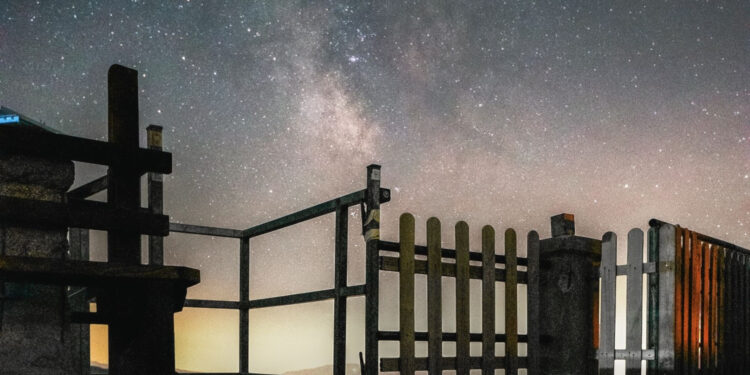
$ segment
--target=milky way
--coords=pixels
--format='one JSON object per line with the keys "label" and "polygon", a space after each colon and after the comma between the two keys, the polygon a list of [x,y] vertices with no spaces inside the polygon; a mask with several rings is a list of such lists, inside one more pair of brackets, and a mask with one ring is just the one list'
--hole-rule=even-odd
{"label": "milky way", "polygon": [[[174,155],[174,173],[165,179],[166,211],[173,221],[241,229],[364,187],[366,164],[382,164],[383,185],[392,189],[394,199],[383,207],[383,239],[396,240],[398,215],[406,210],[415,214],[422,243],[425,219],[437,215],[448,229],[458,220],[468,220],[475,243],[481,224],[516,228],[521,234],[534,228],[549,236],[549,216],[563,212],[576,213],[578,234],[597,238],[610,229],[624,235],[630,227],[645,227],[652,216],[748,247],[750,219],[750,41],[747,26],[749,2],[625,1],[547,1],[333,2],[105,1],[13,1],[0,2],[0,103],[71,135],[106,139],[106,70],[115,62],[139,70],[141,125],[164,125],[164,147]],[[251,299],[332,287],[333,283],[333,217],[329,216],[251,241]],[[332,302],[321,302],[300,307],[257,310],[251,313],[251,371],[276,372],[331,363]],[[237,313],[186,309],[177,319],[177,366],[189,370],[237,371]],[[203,283],[189,292],[191,298],[237,299],[238,245],[235,241],[173,234],[167,241],[167,262],[201,268]],[[363,245],[358,226],[359,210],[350,210],[350,285],[363,282]],[[363,350],[361,298],[350,301],[348,360],[356,363],[356,353]],[[100,167],[79,165],[76,185],[105,173]],[[381,328],[398,328],[393,307],[384,310]],[[105,259],[101,234],[91,257]],[[101,341],[94,349],[95,360],[106,361]],[[391,305],[395,294],[384,294],[383,305]],[[383,285],[397,286],[387,275]],[[398,349],[385,344],[383,354]],[[448,246],[453,235],[443,235]]]}

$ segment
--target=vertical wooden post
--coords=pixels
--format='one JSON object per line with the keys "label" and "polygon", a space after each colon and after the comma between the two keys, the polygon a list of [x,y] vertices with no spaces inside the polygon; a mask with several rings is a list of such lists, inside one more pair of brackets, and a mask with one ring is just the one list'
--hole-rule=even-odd
{"label": "vertical wooden post", "polygon": [[[108,124],[109,142],[128,148],[134,149],[139,147],[138,92],[137,71],[118,65],[112,65],[108,73],[108,97],[109,119]],[[139,171],[122,165],[109,167],[107,198],[110,205],[120,208],[135,209],[140,208],[140,178]],[[141,241],[138,232],[108,231],[108,261],[114,263],[141,264]]]}
{"label": "vertical wooden post", "polygon": [[[89,230],[82,228],[69,228],[70,259],[76,260],[89,261]],[[86,375],[90,374],[90,328],[88,324],[79,324],[71,329],[77,330],[78,340],[80,369],[79,374]],[[80,287],[77,291],[75,296],[69,298],[69,302],[74,311],[78,311],[89,312],[89,302],[87,297],[86,288]]]}
{"label": "vertical wooden post", "polygon": [[400,373],[411,375],[415,374],[415,328],[414,305],[414,284],[415,222],[414,218],[410,213],[405,213],[400,216],[399,231],[400,252],[399,259],[399,315],[400,323],[399,327],[400,335]]}
{"label": "vertical wooden post", "polygon": [[540,375],[540,309],[540,291],[539,286],[540,276],[539,272],[540,268],[540,251],[539,236],[536,231],[530,231],[527,236],[527,256],[528,260],[527,273],[528,278],[527,291],[527,328],[528,340],[527,344],[528,362],[528,374],[533,375]]}
{"label": "vertical wooden post", "polygon": [[627,281],[626,310],[626,346],[628,354],[626,361],[626,375],[641,375],[641,369],[642,323],[643,291],[643,242],[644,240],[643,231],[639,229],[633,229],[628,233],[627,250]]}
{"label": "vertical wooden post", "polygon": [[603,237],[602,241],[601,276],[601,297],[600,312],[601,326],[599,338],[599,373],[606,375],[614,375],[614,367],[616,303],[616,272],[617,250],[617,237],[615,233],[611,232],[607,232]]}
{"label": "vertical wooden post", "polygon": [[366,246],[366,309],[365,324],[366,328],[365,337],[365,362],[367,375],[378,375],[378,358],[379,354],[378,347],[379,301],[379,240],[380,218],[380,193],[381,171],[380,166],[372,164],[367,167],[366,221],[363,228]]}
{"label": "vertical wooden post", "polygon": [[505,285],[505,333],[506,337],[505,344],[505,374],[510,375],[516,375],[518,371],[518,329],[517,324],[518,318],[517,309],[517,257],[516,234],[513,229],[507,229],[505,233],[505,258],[506,256],[505,269],[506,276]]}
{"label": "vertical wooden post", "polygon": [[239,369],[241,373],[247,373],[249,370],[249,277],[250,259],[249,237],[244,237],[240,239],[240,260],[239,289],[240,293],[239,328]]}
{"label": "vertical wooden post", "polygon": [[[659,283],[659,272],[652,273],[647,276],[648,284],[648,301],[647,348],[655,348],[658,356],[658,341],[659,333],[658,329]],[[650,226],[648,233],[648,261],[653,263],[658,264],[658,232],[656,227]],[[657,360],[652,360],[647,362],[647,375],[656,375],[657,371]]]}
{"label": "vertical wooden post", "polygon": [[718,254],[717,257],[717,307],[718,312],[717,317],[717,350],[718,374],[726,374],[726,360],[727,350],[726,346],[727,302],[727,293],[726,284],[727,280],[726,269],[726,249],[720,247],[716,250]]}
{"label": "vertical wooden post", "polygon": [[428,275],[428,372],[431,374],[440,374],[442,371],[442,265],[441,242],[441,228],[439,220],[434,217],[427,220]]}
{"label": "vertical wooden post", "polygon": [[[163,176],[161,173],[149,172],[147,177],[148,199],[148,208],[152,213],[159,214],[163,214]],[[164,257],[163,248],[164,240],[162,236],[150,235],[148,238],[149,264],[164,265]],[[163,127],[155,125],[149,125],[147,128],[147,145],[149,149],[162,151],[162,135]]]}
{"label": "vertical wooden post", "polygon": [[461,221],[456,224],[455,229],[456,257],[456,368],[456,375],[469,375],[470,371],[470,286],[469,263],[469,228],[467,222]]}
{"label": "vertical wooden post", "polygon": [[346,334],[347,312],[347,298],[343,294],[347,284],[348,214],[348,206],[338,206],[336,210],[335,249],[335,275],[334,286],[336,290],[336,296],[334,302],[334,337],[333,360],[333,375],[345,375],[346,371]]}
{"label": "vertical wooden post", "polygon": [[482,228],[482,375],[494,375],[495,365],[494,361],[495,357],[495,229],[491,226],[487,225]]}
{"label": "vertical wooden post", "polygon": [[678,236],[681,231],[670,224],[662,224],[658,229],[658,279],[659,287],[658,310],[659,314],[658,319],[658,346],[656,352],[658,364],[658,374],[663,375],[670,375],[675,374],[675,347],[677,328],[675,319],[679,311],[676,306],[676,300],[679,293],[676,283],[678,261],[676,254],[680,244]]}

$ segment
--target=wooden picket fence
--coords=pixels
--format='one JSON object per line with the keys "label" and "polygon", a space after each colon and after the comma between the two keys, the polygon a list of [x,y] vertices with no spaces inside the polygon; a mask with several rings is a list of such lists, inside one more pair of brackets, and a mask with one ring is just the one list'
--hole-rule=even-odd
{"label": "wooden picket fence", "polygon": [[[598,352],[600,374],[614,374],[614,359],[625,359],[626,374],[641,374],[642,360],[646,360],[647,374],[741,374],[750,372],[750,255],[750,251],[714,238],[653,219],[648,234],[648,260],[643,262],[643,232],[639,229],[632,229],[627,236],[627,265],[617,265],[617,236],[613,233],[606,233],[602,240],[600,324],[598,328],[599,343]],[[615,344],[616,275],[627,276],[626,350],[615,350]],[[642,349],[643,274],[647,274],[647,349]]]}
{"label": "wooden picket fence", "polygon": [[[400,358],[381,358],[380,371],[399,371],[402,375],[426,370],[431,374],[438,374],[445,370],[455,370],[458,375],[469,374],[470,369],[481,369],[483,374],[494,374],[495,369],[505,369],[505,374],[516,374],[519,368],[533,367],[535,351],[531,344],[538,341],[538,333],[533,329],[526,335],[518,335],[517,285],[537,281],[535,285],[529,285],[529,294],[538,293],[538,235],[534,232],[529,233],[530,258],[521,258],[517,256],[516,232],[512,229],[505,230],[504,254],[498,255],[495,251],[495,230],[489,225],[482,228],[482,252],[469,251],[469,226],[463,221],[455,224],[455,249],[442,248],[440,220],[431,217],[427,222],[427,246],[415,246],[415,220],[411,214],[406,213],[400,216],[399,243],[380,241],[380,250],[398,252],[398,257],[380,256],[380,270],[399,272],[400,297],[399,301],[400,327],[398,332],[379,331],[379,340],[400,340]],[[456,278],[456,333],[442,332],[442,277]],[[415,332],[414,295],[415,274],[427,274],[428,307],[427,311],[428,332]],[[482,333],[470,333],[469,279],[481,279],[482,311]],[[497,334],[495,324],[495,290],[497,282],[503,282],[505,290],[505,334]],[[442,348],[443,341],[456,341],[456,357],[443,357]],[[428,356],[420,358],[415,357],[415,341],[428,341]],[[471,342],[482,342],[482,357],[471,357],[469,347]],[[528,342],[529,357],[518,356],[518,342]],[[505,343],[505,356],[495,357],[495,345],[499,342]],[[481,266],[470,265],[470,261],[481,261]],[[527,271],[518,271],[518,265],[527,267]],[[427,255],[427,261],[414,258]],[[445,262],[448,258],[455,262]]]}

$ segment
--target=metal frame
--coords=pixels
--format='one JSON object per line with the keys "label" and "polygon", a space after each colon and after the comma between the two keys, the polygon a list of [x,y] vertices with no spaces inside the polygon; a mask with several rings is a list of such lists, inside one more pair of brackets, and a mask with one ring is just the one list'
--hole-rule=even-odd
{"label": "metal frame", "polygon": [[[366,344],[365,352],[367,358],[375,358],[367,368],[377,370],[377,303],[373,308],[372,301],[378,301],[377,274],[379,270],[377,258],[377,246],[379,239],[376,233],[379,229],[379,204],[390,201],[390,190],[379,188],[380,166],[372,165],[368,167],[367,189],[354,192],[249,228],[241,230],[175,223],[170,223],[170,232],[222,237],[238,239],[240,252],[239,273],[239,301],[195,299],[187,299],[184,307],[197,308],[230,309],[239,310],[239,372],[234,374],[249,375],[254,373],[249,372],[249,310],[259,308],[274,307],[334,299],[334,354],[333,363],[335,375],[344,375],[346,367],[346,298],[354,296],[365,296],[367,306],[366,335],[374,331],[375,346]],[[334,288],[268,298],[251,300],[249,294],[250,242],[252,238],[331,213],[335,213],[335,267]],[[366,284],[347,286],[348,211],[351,206],[363,205],[363,232],[367,243]],[[370,259],[373,252],[370,247],[374,247],[375,262]]]}

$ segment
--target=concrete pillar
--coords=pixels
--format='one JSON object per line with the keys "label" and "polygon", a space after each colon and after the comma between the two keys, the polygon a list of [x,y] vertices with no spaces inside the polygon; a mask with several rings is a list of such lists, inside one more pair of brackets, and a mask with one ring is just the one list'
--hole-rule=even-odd
{"label": "concrete pillar", "polygon": [[[66,291],[61,287],[6,283],[0,290],[5,296],[0,302],[0,370],[2,374],[46,375],[73,374],[80,370],[79,339],[65,321]],[[14,155],[0,157],[0,195],[29,199],[61,202],[74,179],[74,167],[72,161],[55,161]],[[41,227],[24,227],[0,224],[0,255],[56,258],[63,259],[68,251],[67,228]]]}
{"label": "concrete pillar", "polygon": [[540,341],[541,370],[542,374],[568,375],[580,375],[597,374],[597,363],[594,343],[595,307],[598,300],[598,279],[595,269],[601,259],[601,240],[575,236],[574,216],[570,214],[561,214],[551,218],[552,238],[540,241]]}

